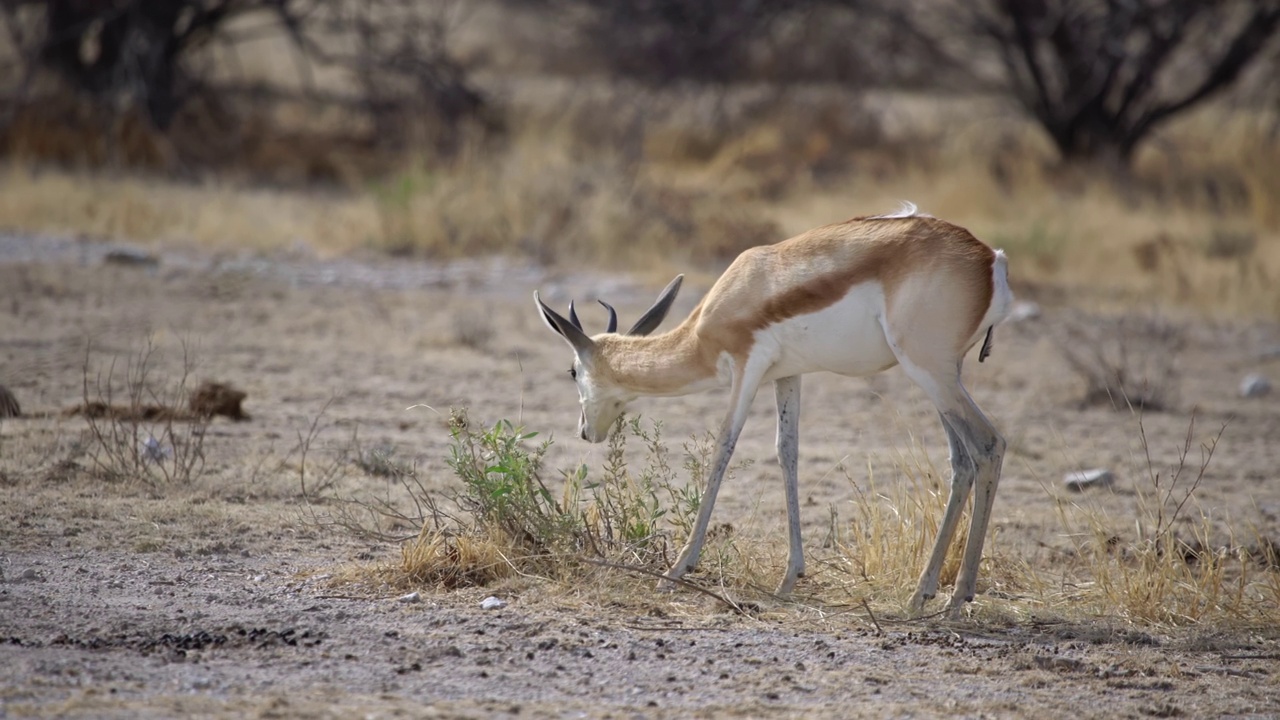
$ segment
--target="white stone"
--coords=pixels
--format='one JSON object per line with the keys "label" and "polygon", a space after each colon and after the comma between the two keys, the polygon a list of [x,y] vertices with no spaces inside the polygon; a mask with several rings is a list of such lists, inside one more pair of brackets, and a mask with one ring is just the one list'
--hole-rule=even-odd
{"label": "white stone", "polygon": [[1099,468],[1081,471],[1074,471],[1066,474],[1064,478],[1064,485],[1068,490],[1079,492],[1089,489],[1109,487],[1114,484],[1115,478],[1113,472],[1107,469]]}
{"label": "white stone", "polygon": [[492,610],[504,608],[508,603],[504,600],[498,598],[494,596],[490,596],[481,601],[481,608],[485,610]]}
{"label": "white stone", "polygon": [[1244,398],[1254,398],[1266,396],[1272,390],[1270,381],[1265,377],[1260,374],[1252,373],[1243,378],[1240,384],[1239,391],[1240,396]]}
{"label": "white stone", "polygon": [[416,603],[421,601],[420,593],[415,591],[401,596],[396,600],[401,603]]}

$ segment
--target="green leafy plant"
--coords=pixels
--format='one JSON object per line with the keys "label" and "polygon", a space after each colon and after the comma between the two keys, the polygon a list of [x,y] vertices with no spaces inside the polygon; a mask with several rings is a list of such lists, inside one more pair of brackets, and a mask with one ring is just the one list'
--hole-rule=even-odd
{"label": "green leafy plant", "polygon": [[527,443],[538,435],[515,426],[509,420],[501,420],[487,430],[474,430],[464,409],[451,412],[449,426],[453,441],[448,465],[463,483],[463,489],[457,500],[462,509],[473,517],[478,530],[489,535],[507,538],[525,550],[539,555],[572,549],[585,534],[583,514],[569,503],[557,500],[542,479],[543,460],[551,441],[546,440],[531,448]]}

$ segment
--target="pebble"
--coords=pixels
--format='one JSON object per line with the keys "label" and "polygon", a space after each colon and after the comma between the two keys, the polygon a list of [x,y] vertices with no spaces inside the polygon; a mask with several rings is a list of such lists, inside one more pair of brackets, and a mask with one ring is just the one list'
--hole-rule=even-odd
{"label": "pebble", "polygon": [[494,610],[503,608],[507,606],[507,601],[500,599],[495,596],[490,596],[481,601],[481,608],[485,610]]}
{"label": "pebble", "polygon": [[1114,484],[1115,479],[1113,471],[1099,468],[1081,471],[1074,471],[1066,474],[1064,478],[1064,485],[1069,491],[1080,492],[1088,489],[1109,487]]}
{"label": "pebble", "polygon": [[34,568],[26,568],[21,574],[19,578],[22,581],[37,581],[42,579],[39,572]]}
{"label": "pebble", "polygon": [[1265,396],[1271,392],[1271,384],[1269,380],[1260,374],[1252,373],[1243,378],[1239,387],[1239,393],[1242,398],[1256,398]]}
{"label": "pebble", "polygon": [[401,596],[397,598],[397,602],[404,603],[416,603],[421,601],[420,593],[415,591]]}

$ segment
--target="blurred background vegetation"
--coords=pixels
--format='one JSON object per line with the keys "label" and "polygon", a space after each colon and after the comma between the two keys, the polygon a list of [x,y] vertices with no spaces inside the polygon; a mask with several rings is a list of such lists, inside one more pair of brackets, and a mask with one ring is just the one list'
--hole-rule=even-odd
{"label": "blurred background vegetation", "polygon": [[362,250],[439,258],[507,252],[549,264],[715,272],[746,247],[910,200],[1008,250],[1023,293],[1166,301],[1213,314],[1280,316],[1280,0],[238,0],[0,0],[0,229],[259,250],[307,246],[328,254]]}

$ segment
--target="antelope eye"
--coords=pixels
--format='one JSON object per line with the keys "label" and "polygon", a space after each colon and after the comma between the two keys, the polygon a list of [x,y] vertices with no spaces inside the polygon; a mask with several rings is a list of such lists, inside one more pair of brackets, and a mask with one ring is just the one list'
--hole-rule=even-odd
{"label": "antelope eye", "polygon": [[577,375],[576,368],[571,367],[568,371],[569,374],[572,379],[576,380]]}

